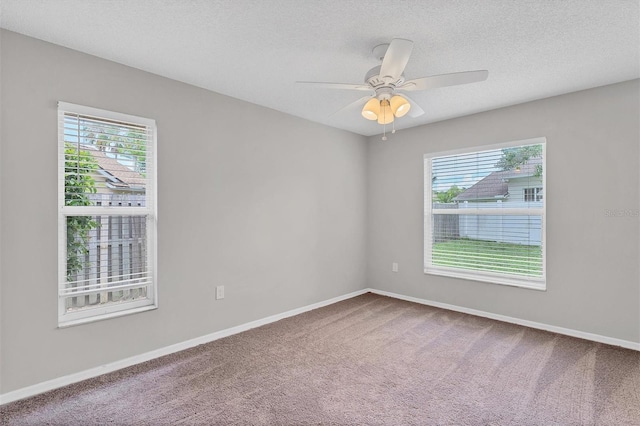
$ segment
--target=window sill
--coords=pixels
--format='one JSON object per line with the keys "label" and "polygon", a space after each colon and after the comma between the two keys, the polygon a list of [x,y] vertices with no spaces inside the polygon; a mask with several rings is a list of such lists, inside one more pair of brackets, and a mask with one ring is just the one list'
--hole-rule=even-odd
{"label": "window sill", "polygon": [[482,282],[516,287],[541,291],[546,291],[546,279],[531,279],[500,276],[489,273],[485,273],[481,271],[471,271],[467,272],[461,270],[442,267],[425,267],[424,272],[425,274],[442,276]]}
{"label": "window sill", "polygon": [[66,328],[78,325],[99,321],[113,318],[128,315],[144,312],[157,309],[157,305],[148,305],[141,307],[118,311],[105,313],[103,314],[98,314],[82,318],[69,320],[59,321],[58,328]]}

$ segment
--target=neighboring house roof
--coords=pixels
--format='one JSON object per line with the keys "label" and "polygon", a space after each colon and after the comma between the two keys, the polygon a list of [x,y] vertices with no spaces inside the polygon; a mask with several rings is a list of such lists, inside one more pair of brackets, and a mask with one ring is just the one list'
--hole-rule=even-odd
{"label": "neighboring house roof", "polygon": [[504,198],[508,193],[508,185],[503,175],[510,172],[501,171],[499,172],[493,172],[454,198],[454,201],[462,201],[484,199],[497,199]]}
{"label": "neighboring house roof", "polygon": [[505,171],[499,171],[493,172],[454,198],[454,201],[485,200],[490,199],[501,199],[508,196],[508,180],[518,178],[529,177],[534,176],[538,165],[542,164],[542,159],[538,157],[531,159],[519,168]]}
{"label": "neighboring house roof", "polygon": [[138,191],[144,190],[146,181],[144,177],[139,173],[132,170],[128,167],[121,164],[114,158],[109,157],[106,152],[98,150],[91,146],[83,146],[96,160],[101,172],[107,179],[107,185],[113,189],[119,190]]}

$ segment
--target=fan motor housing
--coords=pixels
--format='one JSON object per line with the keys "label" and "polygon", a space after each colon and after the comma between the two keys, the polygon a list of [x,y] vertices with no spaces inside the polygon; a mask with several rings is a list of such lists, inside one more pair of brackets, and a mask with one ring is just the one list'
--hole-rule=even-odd
{"label": "fan motor housing", "polygon": [[368,84],[375,89],[382,87],[388,86],[392,88],[397,87],[401,85],[405,82],[405,78],[403,73],[396,81],[390,81],[379,76],[381,67],[380,65],[369,70],[366,74],[364,80]]}

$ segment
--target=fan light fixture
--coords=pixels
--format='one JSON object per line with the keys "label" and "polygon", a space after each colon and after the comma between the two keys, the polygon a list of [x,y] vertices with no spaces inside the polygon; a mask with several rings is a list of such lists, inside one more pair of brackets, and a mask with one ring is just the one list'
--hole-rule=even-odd
{"label": "fan light fixture", "polygon": [[407,114],[411,107],[410,103],[404,98],[396,95],[391,98],[390,101],[391,108],[395,116],[399,118]]}
{"label": "fan light fixture", "polygon": [[407,100],[401,96],[396,95],[388,99],[384,99],[380,100],[376,98],[370,99],[365,105],[362,111],[362,116],[369,120],[377,120],[379,124],[388,124],[393,122],[394,118],[398,118],[403,116],[410,110],[411,106]]}
{"label": "fan light fixture", "polygon": [[377,120],[380,109],[380,101],[376,98],[372,98],[364,105],[362,112],[363,117],[369,120]]}

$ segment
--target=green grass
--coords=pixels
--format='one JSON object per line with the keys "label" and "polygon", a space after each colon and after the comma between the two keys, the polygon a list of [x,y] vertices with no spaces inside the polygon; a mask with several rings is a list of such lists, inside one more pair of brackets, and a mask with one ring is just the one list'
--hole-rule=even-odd
{"label": "green grass", "polygon": [[434,244],[432,261],[434,266],[445,266],[473,270],[502,272],[525,276],[542,277],[542,258],[541,247],[479,240],[459,239]]}

